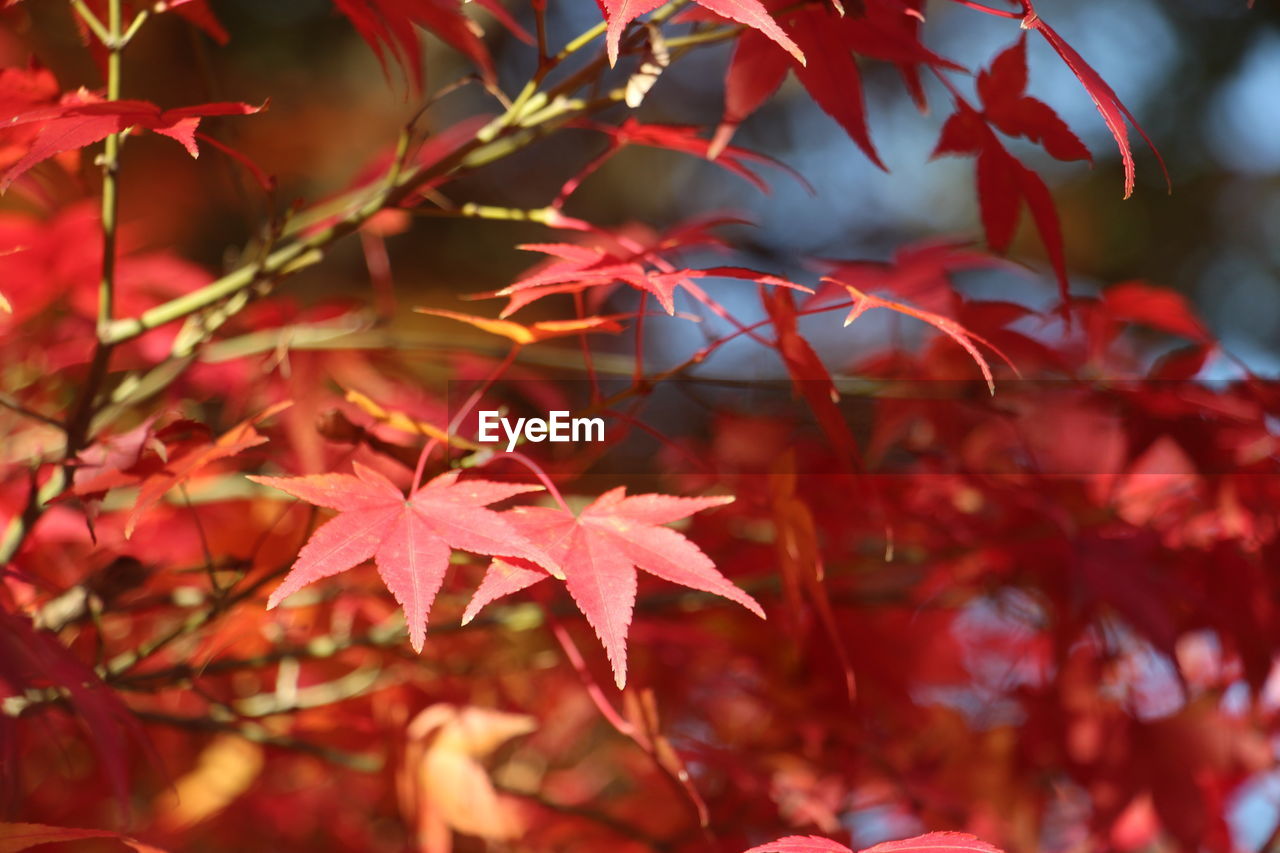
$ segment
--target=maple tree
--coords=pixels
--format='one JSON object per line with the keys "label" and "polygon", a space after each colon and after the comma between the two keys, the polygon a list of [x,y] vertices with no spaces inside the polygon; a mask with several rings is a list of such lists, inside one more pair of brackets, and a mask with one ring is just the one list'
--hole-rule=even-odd
{"label": "maple tree", "polygon": [[[245,38],[219,0],[14,0],[0,10],[0,436],[0,804],[0,851],[82,842],[130,850],[306,849],[853,853],[1242,849],[1229,815],[1275,772],[1275,657],[1280,648],[1280,393],[1220,342],[1182,293],[1142,279],[1084,288],[1072,275],[1069,214],[1042,171],[1104,161],[1040,94],[1028,55],[1038,46],[1069,73],[1115,143],[1122,199],[1139,190],[1135,130],[1172,188],[1158,148],[1045,0],[598,0],[587,24],[544,0],[333,0],[331,24],[362,38],[399,127],[352,163],[342,134],[307,133],[306,110],[240,74],[202,80],[189,101],[124,97],[150,75],[127,57],[182,31],[205,59]],[[828,182],[751,148],[749,133],[781,99],[802,98],[848,136],[846,154],[890,171],[866,88],[882,65],[931,138],[933,157],[973,158],[976,234],[930,233],[896,243],[887,257],[761,257],[740,213],[682,207],[671,220],[599,209],[590,194],[619,172],[638,184],[637,149],[699,161],[763,194],[779,179],[821,196]],[[419,288],[405,281],[406,236],[462,224],[477,238],[475,287]],[[231,249],[226,226],[201,225],[222,266],[183,243],[184,174],[212,175],[239,194],[243,249]],[[945,55],[930,35],[949,12],[1009,28],[1000,49],[975,69]],[[477,428],[480,412],[530,421],[554,412],[607,423],[602,440],[559,441],[546,424],[494,445]],[[682,125],[672,77],[691,64],[724,84],[704,121]],[[345,162],[340,180],[310,182],[302,138]],[[1019,288],[985,299],[965,282],[988,273],[1014,277]],[[168,164],[158,134],[179,143],[196,163]],[[1043,257],[1017,238],[1024,207]],[[766,375],[733,358],[746,348],[769,361]],[[94,80],[57,55],[72,44]]]}

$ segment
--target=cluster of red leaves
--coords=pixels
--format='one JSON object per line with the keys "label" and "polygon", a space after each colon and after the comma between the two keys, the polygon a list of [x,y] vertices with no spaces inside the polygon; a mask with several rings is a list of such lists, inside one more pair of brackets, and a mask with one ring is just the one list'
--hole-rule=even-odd
{"label": "cluster of red leaves", "polygon": [[[508,299],[498,319],[436,307],[420,313],[496,335],[511,346],[497,361],[455,338],[431,371],[399,348],[331,345],[368,324],[347,302],[304,311],[269,291],[292,267],[186,315],[183,331],[160,327],[105,352],[95,341],[103,241],[94,204],[46,198],[40,181],[106,137],[144,130],[170,137],[196,156],[202,118],[255,113],[243,102],[172,108],[62,89],[38,66],[0,71],[0,168],[31,209],[0,214],[0,351],[6,358],[0,508],[20,537],[0,580],[0,778],[29,823],[0,825],[0,850],[81,838],[114,838],[137,849],[242,846],[246,826],[278,848],[449,850],[464,835],[530,850],[653,849],[845,853],[849,823],[869,811],[903,834],[934,826],[970,829],[1013,849],[1232,850],[1226,804],[1274,761],[1273,661],[1280,645],[1276,390],[1254,375],[1219,386],[1194,380],[1219,346],[1179,295],[1139,281],[1114,285],[1096,299],[1070,298],[1061,225],[1048,187],[1002,140],[1023,137],[1064,162],[1091,159],[1079,138],[1030,90],[1024,35],[974,76],[976,100],[951,81],[966,70],[923,46],[920,0],[803,3],[699,0],[676,21],[735,41],[716,129],[575,116],[563,125],[603,134],[607,149],[568,180],[537,220],[562,234],[518,247],[546,257],[490,295]],[[605,226],[565,216],[563,206],[608,157],[635,145],[693,154],[763,187],[754,167],[773,162],[729,144],[734,131],[777,92],[789,72],[877,166],[859,66],[889,62],[922,108],[926,73],[943,80],[954,104],[935,153],[973,156],[987,248],[1008,253],[1025,204],[1059,283],[1063,324],[1017,303],[966,298],[954,277],[1011,263],[955,240],[902,246],[891,260],[811,260],[825,274],[810,287],[768,271],[688,260],[733,249],[726,218]],[[687,434],[643,420],[651,390],[744,338],[774,353],[806,413],[714,407]],[[524,348],[538,346],[588,379],[592,407],[616,420],[603,449],[578,448],[568,474],[545,444],[497,454],[461,418],[476,406],[569,408],[572,402]],[[381,60],[394,59],[422,89],[420,26],[468,58],[491,89],[499,83],[483,32],[458,0],[334,0]],[[394,203],[445,207],[450,163],[538,115],[533,96],[502,121],[475,115],[361,172],[348,192],[363,203],[418,168],[430,176]],[[121,230],[115,316],[134,319],[202,291],[213,277]],[[1086,88],[1118,143],[1127,197],[1136,183],[1123,103],[1026,0],[1016,12],[986,9],[1040,34]],[[873,310],[920,328],[837,364],[808,325],[842,311],[848,325]],[[651,296],[668,316],[704,321],[708,342],[675,368],[651,376],[641,352]],[[661,7],[657,0],[602,0],[600,73],[638,51],[636,19]],[[618,334],[636,331],[634,380],[609,398],[599,389],[593,333]],[[331,200],[295,231],[309,241],[362,227],[367,247],[396,232]],[[656,442],[652,474],[621,486],[598,457],[642,431]],[[994,847],[962,833],[932,833],[863,852],[995,853]],[[740,319],[712,295],[714,279],[759,288],[759,320]],[[129,12],[180,13],[219,41],[227,35],[200,0],[126,6]],[[143,822],[131,833],[52,827],[107,823],[110,800],[132,801]],[[49,772],[61,752],[82,781],[100,766],[108,791],[80,783],[75,797]],[[427,381],[435,369],[464,382],[469,396],[461,415]],[[1181,343],[1156,360],[1142,347],[1136,326]],[[515,35],[534,42],[500,3],[479,3]],[[863,419],[849,417],[860,382],[872,388]],[[605,655],[582,655],[574,636],[592,633]],[[1233,688],[1249,692],[1245,713],[1219,700]]]}
{"label": "cluster of red leaves", "polygon": [[[362,37],[373,49],[386,71],[388,47],[395,61],[409,73],[416,87],[423,87],[422,49],[416,27],[423,27],[473,62],[488,81],[495,78],[493,61],[482,39],[483,31],[464,14],[462,0],[334,0],[336,7],[350,20]],[[477,0],[477,5],[484,8],[513,33],[527,42],[532,39],[497,0]]]}
{"label": "cluster of red leaves", "polygon": [[16,128],[34,127],[35,131],[25,155],[12,164],[0,180],[0,191],[7,189],[14,181],[32,167],[58,154],[75,151],[132,128],[147,129],[178,141],[194,157],[200,156],[196,140],[201,119],[206,117],[251,114],[261,109],[241,103],[215,103],[164,110],[149,102],[137,101],[104,101],[96,94],[81,91],[64,97],[58,105],[7,115],[0,113],[0,124]]}

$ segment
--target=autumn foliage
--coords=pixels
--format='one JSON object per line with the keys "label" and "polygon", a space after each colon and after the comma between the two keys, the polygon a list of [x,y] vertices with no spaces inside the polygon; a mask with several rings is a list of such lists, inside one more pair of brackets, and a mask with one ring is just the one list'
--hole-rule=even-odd
{"label": "autumn foliage", "polygon": [[[133,100],[128,55],[145,33],[183,34],[214,53],[240,37],[212,0],[21,0],[0,12],[0,355],[0,567],[0,852],[59,842],[93,850],[723,851],[733,853],[1237,850],[1227,814],[1273,766],[1280,603],[1280,393],[1221,346],[1181,294],[1147,281],[1114,282],[1095,294],[1074,286],[1059,207],[1042,172],[1051,159],[1082,169],[1099,155],[1038,95],[1027,49],[1038,43],[1072,75],[1119,149],[1114,201],[1178,184],[1118,93],[1029,0],[599,0],[584,31],[563,37],[543,0],[333,0],[334,19],[365,40],[404,122],[335,186],[303,197],[244,140],[273,104],[218,84],[201,104]],[[747,251],[749,226],[733,211],[660,223],[589,216],[581,192],[636,148],[700,159],[765,193],[776,180],[825,185],[745,146],[742,129],[793,85],[848,135],[848,154],[886,169],[863,85],[868,68],[888,69],[900,98],[940,117],[932,156],[972,160],[977,232],[923,235],[885,257],[768,258]],[[221,235],[222,264],[184,257],[156,216],[126,216],[122,199],[162,193],[158,137],[244,195],[243,246]],[[519,272],[440,292],[397,286],[399,248],[416,233],[461,222],[504,243]],[[690,56],[723,77],[723,106],[701,127],[652,118],[668,73]],[[487,443],[477,428],[481,410],[529,420],[555,410],[605,421],[604,441]],[[935,6],[1008,25],[1006,45],[972,69],[927,47]],[[540,201],[517,179],[504,200],[474,190],[477,175],[540,158],[565,172]],[[62,79],[40,53],[55,38],[78,43],[99,84]],[[1015,278],[1028,298],[979,298],[959,280],[991,271]],[[424,58],[448,50],[470,66],[451,80],[424,73]],[[746,347],[771,366],[765,375],[725,357]],[[338,289],[308,286],[326,264],[343,270]],[[455,92],[474,89],[484,109],[458,115]],[[829,341],[871,341],[846,359]]]}

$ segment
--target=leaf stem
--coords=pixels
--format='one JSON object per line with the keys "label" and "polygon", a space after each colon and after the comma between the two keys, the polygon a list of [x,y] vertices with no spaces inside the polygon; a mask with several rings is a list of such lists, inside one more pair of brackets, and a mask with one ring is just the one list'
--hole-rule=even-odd
{"label": "leaf stem", "polygon": [[383,766],[383,760],[377,755],[350,753],[289,736],[272,734],[266,726],[251,722],[239,723],[197,716],[182,716],[144,709],[132,709],[135,716],[144,721],[178,728],[203,732],[223,732],[238,736],[248,741],[270,747],[300,752],[316,756],[329,762],[361,772],[370,773],[378,772]]}
{"label": "leaf stem", "polygon": [[637,741],[637,733],[634,726],[619,713],[604,694],[599,685],[592,676],[581,652],[567,631],[554,616],[549,608],[544,608],[548,627],[586,690],[590,698],[607,722],[618,732],[632,741]]}
{"label": "leaf stem", "polygon": [[[133,339],[150,330],[198,312],[273,275],[290,273],[319,261],[325,248],[336,240],[351,233],[380,210],[410,199],[420,188],[436,178],[478,168],[515,153],[547,133],[556,130],[573,119],[599,111],[624,100],[622,87],[589,101],[566,96],[593,79],[605,62],[602,56],[544,93],[536,88],[548,72],[537,72],[509,109],[447,157],[428,166],[404,171],[389,187],[381,188],[331,226],[274,251],[261,261],[241,267],[205,287],[152,308],[138,317],[111,321],[101,337],[104,342],[114,346]],[[550,63],[554,67],[604,33],[607,26],[602,21],[567,44]],[[663,23],[685,5],[686,0],[673,0],[652,14],[651,22]],[[296,218],[295,230],[312,218],[305,215]]]}
{"label": "leaf stem", "polygon": [[523,453],[516,451],[505,451],[502,455],[519,463],[532,472],[544,486],[563,511],[571,515],[573,514],[567,503],[553,481],[543,468]]}
{"label": "leaf stem", "polygon": [[40,413],[25,406],[8,394],[0,392],[0,407],[6,408],[18,414],[56,428],[64,431],[66,426],[54,418]]}
{"label": "leaf stem", "polygon": [[535,21],[538,56],[538,67],[539,71],[550,65],[552,60],[549,54],[548,45],[546,19],[546,0],[535,0],[533,7]]}
{"label": "leaf stem", "polygon": [[[452,444],[454,434],[462,421],[487,391],[513,364],[522,347],[517,343],[508,352],[505,358],[471,395],[459,410],[450,420],[445,429],[445,435],[448,442]],[[432,438],[424,447],[419,457],[411,487],[412,491],[416,492],[420,484],[427,459],[436,446],[441,443],[439,438]]]}
{"label": "leaf stem", "polygon": [[1021,13],[995,9],[970,0],[953,0],[951,1],[966,7],[994,16],[1012,19],[1018,19],[1024,17]]}

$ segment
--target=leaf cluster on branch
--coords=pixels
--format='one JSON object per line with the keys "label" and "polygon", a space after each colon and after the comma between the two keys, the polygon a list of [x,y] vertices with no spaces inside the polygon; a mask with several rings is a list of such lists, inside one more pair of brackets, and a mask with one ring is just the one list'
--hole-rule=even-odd
{"label": "leaf cluster on branch", "polygon": [[[203,50],[237,43],[215,0],[23,0],[0,13],[7,46],[81,40],[103,85],[70,85],[35,57],[0,71],[0,519],[0,806],[0,851],[89,838],[164,849],[615,850],[850,853],[846,841],[906,835],[862,853],[996,853],[1006,850],[1237,850],[1226,815],[1233,800],[1274,767],[1274,658],[1280,650],[1280,454],[1276,386],[1235,361],[1180,294],[1143,281],[1118,282],[1091,296],[1072,286],[1067,226],[1036,160],[1102,161],[1036,92],[1027,54],[1036,43],[1067,67],[1115,140],[1125,199],[1138,185],[1129,127],[1156,149],[1118,95],[1030,0],[604,0],[588,28],[563,39],[555,1],[334,0],[334,8],[374,53],[405,114],[398,133],[330,196],[293,202],[244,129],[272,116],[272,105],[244,96],[179,106],[126,97],[140,68],[125,59],[180,17]],[[935,235],[898,245],[891,256],[760,259],[748,252],[740,215],[687,211],[662,225],[593,214],[588,190],[619,170],[637,186],[658,177],[625,169],[635,148],[696,158],[765,192],[776,172],[821,195],[827,182],[739,144],[773,101],[802,97],[840,126],[855,156],[887,171],[863,77],[882,63],[907,102],[942,115],[932,155],[973,158],[979,235]],[[151,133],[177,140],[202,170],[225,169],[265,215],[216,273],[182,256],[170,231],[129,212],[129,199],[164,194],[161,160],[144,157]],[[448,227],[498,237],[535,260],[517,274],[403,311],[399,234]],[[486,445],[475,427],[480,410],[601,416],[609,425],[601,443]],[[973,70],[926,45],[944,10],[1008,25],[1007,47]],[[692,54],[723,83],[723,106],[699,126],[651,118]],[[495,201],[471,180],[541,157],[568,169],[545,194],[536,179]],[[976,297],[963,280],[994,271],[1055,304]],[[368,274],[333,296],[302,291],[320,272],[349,279],[345,252],[359,252]],[[778,381],[710,370],[746,347],[768,359]],[[474,69],[440,85],[423,67],[445,47]],[[1016,240],[1024,206],[1048,265],[1042,276]],[[486,104],[447,123],[441,101],[470,86]],[[36,39],[39,4],[64,8],[68,32]],[[1232,381],[1204,381],[1208,363],[1231,365]],[[490,310],[454,297],[506,300]]]}

